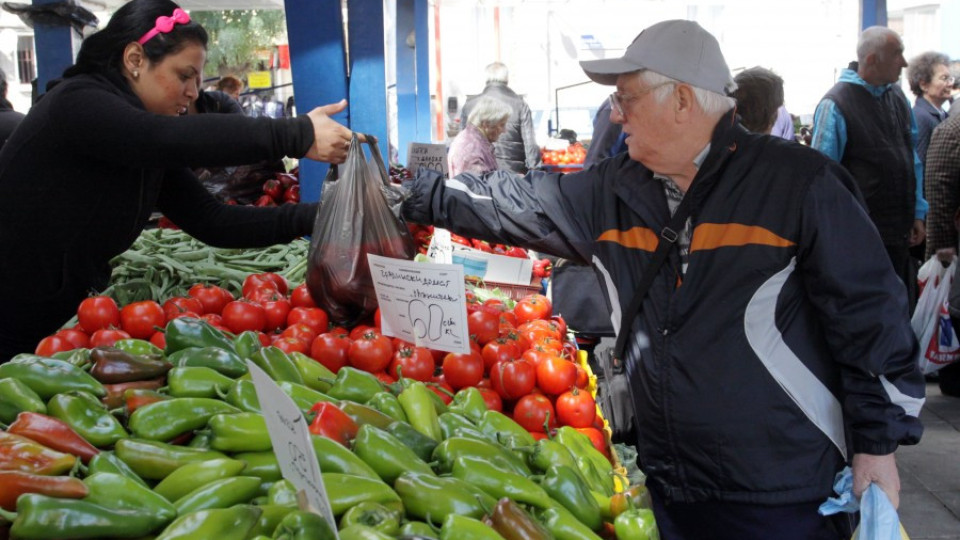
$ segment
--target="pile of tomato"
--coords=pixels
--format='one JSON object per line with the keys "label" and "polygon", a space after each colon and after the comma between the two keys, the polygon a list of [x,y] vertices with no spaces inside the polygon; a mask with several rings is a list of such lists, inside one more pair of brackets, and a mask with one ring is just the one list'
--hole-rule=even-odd
{"label": "pile of tomato", "polygon": [[549,150],[545,148],[541,150],[541,156],[542,162],[546,165],[568,165],[582,164],[585,159],[587,151],[585,147],[580,142],[575,142],[564,149],[558,150]]}
{"label": "pile of tomato", "polygon": [[447,403],[460,388],[478,387],[489,408],[509,414],[538,439],[557,426],[570,425],[588,436],[597,448],[609,456],[596,404],[588,388],[588,373],[576,360],[576,345],[567,339],[566,324],[560,316],[553,316],[550,300],[539,294],[530,295],[510,306],[497,298],[481,301],[467,291],[468,328],[471,338],[469,354],[448,353],[416,346],[402,340],[381,335],[378,309],[372,320],[349,329],[331,324],[326,313],[315,305],[304,283],[291,289],[283,277],[273,273],[249,274],[238,298],[224,288],[208,284],[195,284],[186,296],[167,299],[163,303],[147,300],[120,306],[109,296],[87,297],[77,308],[78,323],[40,341],[34,353],[44,356],[73,349],[112,345],[117,340],[131,338],[148,340],[159,348],[165,348],[163,329],[169,320],[180,317],[200,318],[224,332],[236,334],[246,331],[258,332],[262,344],[275,346],[288,353],[295,351],[306,354],[336,373],[345,365],[370,372],[388,384],[395,382],[398,376],[423,381]]}
{"label": "pile of tomato", "polygon": [[[510,246],[467,237],[451,233],[451,242],[488,253],[492,253],[511,257],[528,258],[528,253],[526,249],[515,246]],[[426,254],[433,237],[434,230],[434,226],[430,225],[407,224],[408,229],[415,242],[418,247],[418,251],[422,254]]]}

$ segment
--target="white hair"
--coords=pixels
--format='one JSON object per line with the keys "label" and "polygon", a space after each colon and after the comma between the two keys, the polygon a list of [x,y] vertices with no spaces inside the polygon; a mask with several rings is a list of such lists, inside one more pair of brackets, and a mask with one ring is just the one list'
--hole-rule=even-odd
{"label": "white hair", "polygon": [[891,29],[881,26],[871,26],[864,30],[859,36],[857,46],[857,58],[860,63],[865,62],[867,57],[871,54],[879,53],[888,40],[891,35],[896,36],[899,40],[899,35]]}
{"label": "white hair", "polygon": [[[698,103],[703,112],[708,115],[720,115],[735,107],[737,101],[733,98],[691,85]],[[672,90],[671,84],[678,84],[682,82],[666,76],[649,70],[642,70],[638,75],[642,82],[648,87],[662,85],[651,93],[658,104],[663,102]],[[735,83],[730,90],[734,91],[736,87]]]}
{"label": "white hair", "polygon": [[506,121],[512,112],[510,106],[498,99],[487,96],[483,96],[478,99],[468,115],[467,122],[479,128],[484,124],[494,126]]}
{"label": "white hair", "polygon": [[495,83],[494,82],[506,84],[508,83],[508,78],[509,74],[507,66],[500,62],[494,62],[486,66],[485,70],[486,74],[486,82],[489,83]]}

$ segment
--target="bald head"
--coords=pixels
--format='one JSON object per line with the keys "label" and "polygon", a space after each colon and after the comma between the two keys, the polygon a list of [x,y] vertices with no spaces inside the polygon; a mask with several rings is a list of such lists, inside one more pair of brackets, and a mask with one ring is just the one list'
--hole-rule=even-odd
{"label": "bald head", "polygon": [[874,85],[883,85],[892,83],[898,80],[902,69],[908,65],[903,55],[904,49],[902,41],[899,35],[888,28],[879,26],[873,26],[864,30],[859,37],[857,48],[858,65],[858,74],[868,83]]}

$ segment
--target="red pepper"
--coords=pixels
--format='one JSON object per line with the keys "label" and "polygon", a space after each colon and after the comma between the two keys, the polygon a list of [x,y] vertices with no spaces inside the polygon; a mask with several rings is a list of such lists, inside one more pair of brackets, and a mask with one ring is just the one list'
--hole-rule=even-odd
{"label": "red pepper", "polygon": [[107,395],[101,400],[108,409],[114,409],[125,405],[125,391],[133,389],[139,389],[156,390],[162,387],[165,383],[165,377],[157,377],[159,378],[146,380],[112,384],[104,384]]}
{"label": "red pepper", "polygon": [[8,428],[7,433],[22,436],[60,452],[64,452],[79,457],[85,464],[100,451],[88,442],[63,421],[46,415],[30,412],[21,412],[16,419]]}
{"label": "red pepper", "polygon": [[310,409],[316,415],[309,427],[309,431],[313,434],[327,437],[349,448],[349,442],[356,437],[359,427],[356,422],[334,404],[327,402],[318,402]]}
{"label": "red pepper", "polygon": [[300,203],[300,191],[301,189],[299,185],[294,185],[289,188],[283,193],[283,198],[284,202],[296,203]]}
{"label": "red pepper", "polygon": [[123,395],[125,402],[126,413],[129,415],[139,408],[149,404],[169,399],[168,397],[153,390],[145,389],[130,389],[125,391]]}
{"label": "red pepper", "polygon": [[264,194],[255,201],[254,206],[265,207],[276,206],[276,203],[272,197],[268,195]]}
{"label": "red pepper", "polygon": [[283,192],[283,187],[279,181],[275,179],[270,179],[263,183],[262,189],[264,194],[270,196],[274,201],[279,202],[281,199]]}
{"label": "red pepper", "polygon": [[56,451],[30,439],[16,434],[0,431],[0,471],[14,470],[42,475],[61,475],[71,470],[75,465],[77,460],[75,456]]}
{"label": "red pepper", "polygon": [[274,176],[280,183],[284,189],[288,189],[294,185],[299,184],[299,179],[295,175],[287,173],[278,173]]}
{"label": "red pepper", "polygon": [[78,478],[67,476],[48,476],[33,474],[17,471],[0,471],[0,508],[9,511],[15,511],[17,498],[22,494],[35,493],[58,498],[72,498],[77,499],[85,497],[89,492],[87,486]]}

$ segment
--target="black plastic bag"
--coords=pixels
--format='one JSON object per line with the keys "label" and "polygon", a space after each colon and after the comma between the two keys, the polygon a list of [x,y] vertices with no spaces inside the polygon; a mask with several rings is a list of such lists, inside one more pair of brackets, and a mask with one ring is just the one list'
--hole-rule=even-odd
{"label": "black plastic bag", "polygon": [[372,157],[368,163],[358,138],[354,135],[346,161],[341,167],[331,166],[325,182],[322,197],[312,235],[306,283],[312,297],[319,307],[326,311],[331,321],[338,325],[351,327],[368,318],[374,313],[378,305],[367,258],[370,253],[398,259],[412,259],[417,252],[415,244],[406,227],[390,208],[403,201],[401,188],[391,185],[375,139],[366,135]]}

